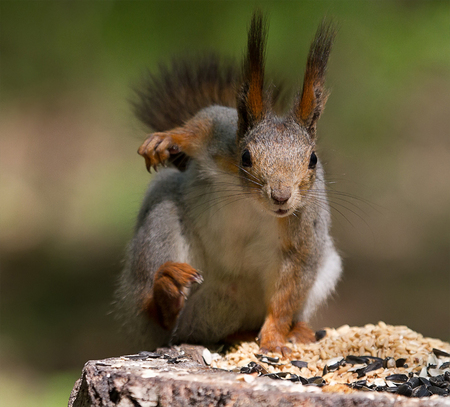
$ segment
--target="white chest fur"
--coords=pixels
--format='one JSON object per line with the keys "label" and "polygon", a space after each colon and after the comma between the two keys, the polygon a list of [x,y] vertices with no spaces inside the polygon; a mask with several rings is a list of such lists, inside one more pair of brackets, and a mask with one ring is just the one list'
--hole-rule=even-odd
{"label": "white chest fur", "polygon": [[[273,286],[280,268],[280,255],[277,220],[257,207],[252,196],[247,195],[232,176],[223,176],[212,185],[198,184],[189,189],[188,199],[196,200],[188,205],[191,209],[189,216],[192,228],[189,245],[190,264],[201,272],[205,281],[192,292],[180,318],[176,336],[180,340],[197,340],[197,338],[208,338],[213,342],[231,333],[243,330],[259,330],[266,315],[269,287]],[[201,318],[195,317],[201,312]]]}
{"label": "white chest fur", "polygon": [[279,238],[276,218],[258,208],[253,197],[244,191],[237,180],[230,176],[223,176],[210,190],[192,191],[191,197],[198,196],[198,202],[195,206],[195,210],[191,213],[201,245],[200,262],[199,267],[204,268],[205,273],[212,273],[218,277],[231,277],[256,278],[265,280],[277,270],[280,261]]}

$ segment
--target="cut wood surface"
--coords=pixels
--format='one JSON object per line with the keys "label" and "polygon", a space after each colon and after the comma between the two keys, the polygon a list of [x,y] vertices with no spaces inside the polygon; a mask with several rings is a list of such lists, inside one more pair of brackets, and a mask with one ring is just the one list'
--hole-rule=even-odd
{"label": "cut wood surface", "polygon": [[322,392],[319,388],[286,381],[275,380],[265,377],[257,377],[210,368],[205,363],[202,356],[205,348],[200,346],[182,345],[178,347],[160,349],[156,352],[143,352],[139,354],[86,362],[80,379],[76,382],[69,399],[69,407],[108,406],[132,407],[223,406],[257,406],[348,407],[407,407],[411,406],[424,407],[450,406],[450,399],[435,396],[421,399],[412,399],[401,396],[373,392],[337,393]]}

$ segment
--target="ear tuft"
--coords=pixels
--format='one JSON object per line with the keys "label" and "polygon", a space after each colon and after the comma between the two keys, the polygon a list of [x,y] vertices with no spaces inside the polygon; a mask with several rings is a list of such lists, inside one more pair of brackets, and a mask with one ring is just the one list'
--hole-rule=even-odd
{"label": "ear tuft", "polygon": [[253,15],[248,33],[247,53],[244,60],[243,69],[243,82],[237,96],[237,105],[239,121],[238,126],[238,138],[242,137],[247,131],[263,118],[266,108],[266,102],[264,92],[265,49],[267,32],[265,19],[260,11],[256,11]]}
{"label": "ear tuft", "polygon": [[323,20],[318,29],[309,51],[302,92],[294,106],[293,114],[295,119],[308,130],[312,137],[315,137],[316,124],[323,110],[329,94],[324,87],[326,69],[329,56],[336,33],[334,23]]}

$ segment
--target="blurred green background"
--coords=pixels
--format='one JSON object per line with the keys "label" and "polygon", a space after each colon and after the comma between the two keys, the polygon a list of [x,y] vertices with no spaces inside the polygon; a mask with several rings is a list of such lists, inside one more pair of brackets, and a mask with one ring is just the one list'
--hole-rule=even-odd
{"label": "blurred green background", "polygon": [[131,85],[136,84],[144,71],[175,54],[212,49],[240,59],[245,46],[248,21],[256,4],[270,15],[267,70],[292,85],[293,93],[300,87],[308,45],[323,15],[335,18],[340,28],[329,66],[328,85],[333,91],[319,126],[320,153],[335,190],[345,193],[342,200],[333,198],[334,235],[344,258],[345,274],[332,301],[311,321],[314,328],[384,322],[405,325],[425,335],[450,341],[450,3],[446,1],[274,1],[270,2],[220,1],[75,1],[0,1],[0,253],[1,264],[0,397],[5,406],[57,406],[66,404],[72,387],[86,361],[130,352],[110,311],[115,283],[143,194],[150,177],[136,151],[146,132],[130,113]]}

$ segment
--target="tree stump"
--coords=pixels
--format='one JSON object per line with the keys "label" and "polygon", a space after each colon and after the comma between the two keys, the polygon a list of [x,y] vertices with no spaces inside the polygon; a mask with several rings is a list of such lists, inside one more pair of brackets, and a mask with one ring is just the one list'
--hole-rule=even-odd
{"label": "tree stump", "polygon": [[210,368],[205,363],[202,356],[205,348],[200,346],[183,345],[179,347],[158,349],[157,352],[143,352],[139,354],[86,362],[81,376],[75,384],[69,399],[69,407],[108,407],[112,406],[127,407],[157,407],[198,406],[253,406],[350,407],[435,407],[450,406],[450,400],[441,398],[414,399],[388,394],[359,392],[350,394],[321,392],[319,388],[280,380],[272,380],[266,377],[257,377]]}

